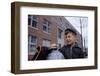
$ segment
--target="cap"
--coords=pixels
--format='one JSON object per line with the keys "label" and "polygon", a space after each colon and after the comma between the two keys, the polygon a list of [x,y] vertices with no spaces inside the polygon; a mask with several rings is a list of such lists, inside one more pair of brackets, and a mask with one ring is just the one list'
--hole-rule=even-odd
{"label": "cap", "polygon": [[72,33],[75,35],[77,35],[76,31],[73,29],[68,28],[68,29],[65,30],[65,35],[66,35],[71,32]]}

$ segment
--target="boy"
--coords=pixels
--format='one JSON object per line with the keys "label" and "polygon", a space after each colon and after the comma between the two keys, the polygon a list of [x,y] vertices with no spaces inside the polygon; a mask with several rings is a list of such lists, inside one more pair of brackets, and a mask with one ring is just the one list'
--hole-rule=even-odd
{"label": "boy", "polygon": [[84,58],[84,54],[82,50],[78,45],[76,41],[77,35],[76,31],[71,29],[66,29],[65,32],[65,42],[66,40],[65,44],[66,43],[59,51],[63,54],[65,59],[73,59],[80,58]]}

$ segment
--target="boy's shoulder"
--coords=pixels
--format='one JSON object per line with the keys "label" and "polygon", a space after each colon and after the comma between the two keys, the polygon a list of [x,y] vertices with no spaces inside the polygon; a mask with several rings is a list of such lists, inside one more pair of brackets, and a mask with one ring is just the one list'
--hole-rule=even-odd
{"label": "boy's shoulder", "polygon": [[82,47],[77,44],[72,47],[75,48],[81,49]]}
{"label": "boy's shoulder", "polygon": [[[80,49],[81,51],[81,46],[80,46],[77,44],[75,44],[72,48]],[[58,50],[66,50],[64,49],[69,48],[69,46],[65,45],[63,46]]]}
{"label": "boy's shoulder", "polygon": [[59,51],[63,51],[66,50],[66,45],[62,46],[59,50]]}

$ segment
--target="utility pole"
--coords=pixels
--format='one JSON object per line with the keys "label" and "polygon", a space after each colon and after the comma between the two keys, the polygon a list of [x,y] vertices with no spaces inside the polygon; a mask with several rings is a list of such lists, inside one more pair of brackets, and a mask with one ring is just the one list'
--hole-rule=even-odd
{"label": "utility pole", "polygon": [[82,51],[83,49],[83,35],[82,37],[83,33],[82,27],[83,29],[82,25],[82,21],[80,17],[80,27],[81,35],[81,39]]}

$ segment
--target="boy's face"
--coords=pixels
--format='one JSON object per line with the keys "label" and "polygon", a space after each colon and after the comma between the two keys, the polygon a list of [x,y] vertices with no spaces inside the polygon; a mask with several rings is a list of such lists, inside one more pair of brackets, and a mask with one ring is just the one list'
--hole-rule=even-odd
{"label": "boy's face", "polygon": [[76,42],[76,35],[72,34],[74,33],[69,32],[66,36],[65,34],[65,40],[67,44],[67,45],[71,45]]}

